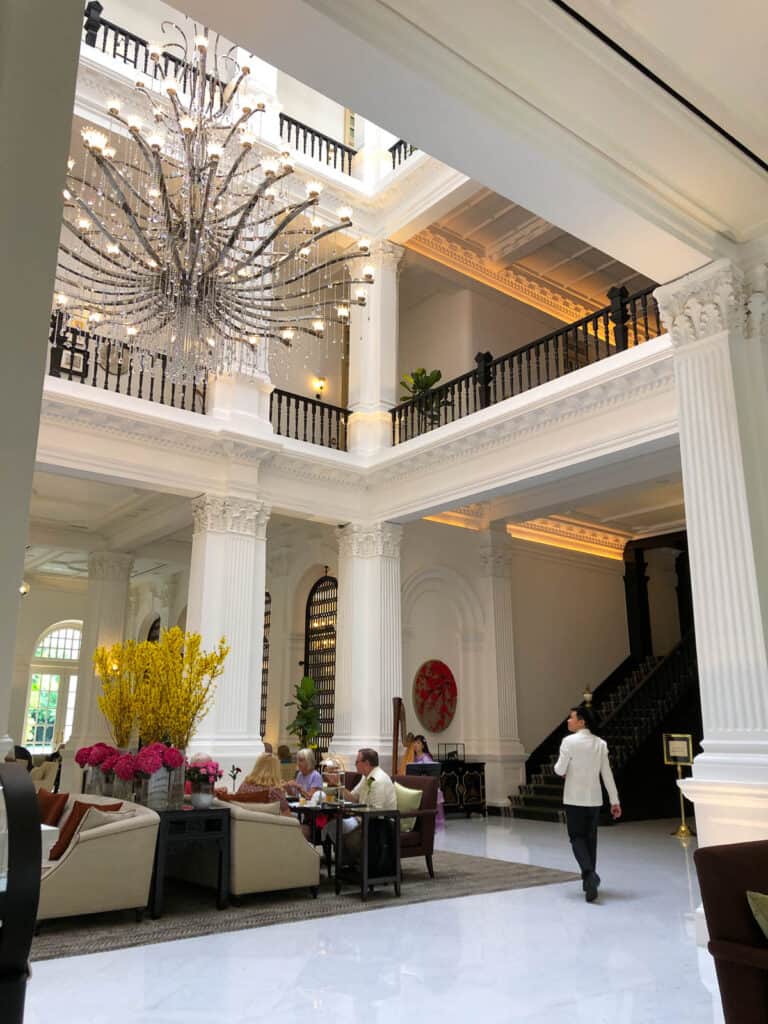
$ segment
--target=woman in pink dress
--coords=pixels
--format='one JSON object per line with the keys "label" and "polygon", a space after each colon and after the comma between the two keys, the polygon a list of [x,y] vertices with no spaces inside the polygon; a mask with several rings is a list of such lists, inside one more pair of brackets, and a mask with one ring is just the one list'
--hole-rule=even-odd
{"label": "woman in pink dress", "polygon": [[[435,763],[428,746],[426,739],[423,735],[419,734],[414,737],[412,742],[413,754],[413,763]],[[435,826],[438,831],[443,830],[445,826],[444,803],[444,798],[441,790],[438,788],[437,805],[437,812],[435,822]]]}

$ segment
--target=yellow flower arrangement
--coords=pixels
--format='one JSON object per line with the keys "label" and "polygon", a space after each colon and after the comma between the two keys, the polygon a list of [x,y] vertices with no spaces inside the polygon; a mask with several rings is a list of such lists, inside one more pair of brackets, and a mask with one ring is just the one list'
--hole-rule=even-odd
{"label": "yellow flower arrangement", "polygon": [[141,643],[146,661],[144,671],[138,680],[134,696],[135,716],[142,739],[145,743],[160,741],[168,742],[183,750],[187,747],[197,727],[210,709],[215,691],[215,681],[221,674],[229,648],[222,637],[216,650],[207,653],[201,650],[202,637],[197,633],[185,633],[178,626],[162,633],[158,643]]}
{"label": "yellow flower arrangement", "polygon": [[222,637],[215,651],[201,652],[202,637],[197,633],[186,633],[177,626],[162,633],[158,642],[127,642],[97,649],[94,654],[94,669],[102,682],[102,694],[98,699],[100,709],[109,723],[114,742],[119,747],[127,747],[135,724],[144,743],[168,742],[182,750],[186,748],[195,730],[210,709],[215,691],[215,681],[221,674],[229,648]]}
{"label": "yellow flower arrangement", "polygon": [[93,659],[95,672],[102,682],[102,693],[98,698],[98,704],[109,725],[113,741],[118,748],[128,748],[135,718],[134,704],[137,681],[137,671],[140,671],[139,645],[134,640],[95,649]]}

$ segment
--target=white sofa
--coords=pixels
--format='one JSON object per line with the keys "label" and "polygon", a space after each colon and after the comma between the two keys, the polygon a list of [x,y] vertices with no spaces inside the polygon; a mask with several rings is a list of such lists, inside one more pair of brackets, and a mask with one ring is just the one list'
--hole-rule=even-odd
{"label": "white sofa", "polygon": [[[305,839],[297,818],[255,810],[237,804],[215,800],[214,806],[229,807],[231,832],[230,893],[235,897],[248,894],[307,887],[316,896],[320,874],[320,853]],[[185,863],[181,877],[199,884],[214,886],[217,882],[214,859],[200,856]]]}
{"label": "white sofa", "polygon": [[[142,910],[147,906],[160,816],[151,809],[124,801],[124,807],[137,810],[134,816],[78,833],[59,860],[43,862],[38,920],[124,909]],[[99,805],[116,803],[115,799],[91,794],[73,794],[68,800],[61,822],[66,819],[75,800]]]}

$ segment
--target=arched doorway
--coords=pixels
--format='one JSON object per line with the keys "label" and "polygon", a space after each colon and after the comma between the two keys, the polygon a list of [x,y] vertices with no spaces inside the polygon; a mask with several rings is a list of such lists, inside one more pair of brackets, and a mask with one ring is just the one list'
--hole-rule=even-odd
{"label": "arched doorway", "polygon": [[31,666],[22,743],[32,754],[49,753],[68,740],[73,727],[82,635],[82,621],[64,621],[52,625],[41,634],[36,644]]}
{"label": "arched doorway", "polygon": [[306,605],[305,628],[304,674],[313,678],[317,687],[320,712],[320,728],[319,745],[326,750],[334,733],[335,674],[337,605],[338,585],[336,578],[328,575],[328,569],[326,565],[325,574],[311,587]]}

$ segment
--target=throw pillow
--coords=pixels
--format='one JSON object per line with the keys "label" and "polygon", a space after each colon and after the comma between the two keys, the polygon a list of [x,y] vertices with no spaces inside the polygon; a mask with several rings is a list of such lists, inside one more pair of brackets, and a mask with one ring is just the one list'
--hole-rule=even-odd
{"label": "throw pillow", "polygon": [[69,794],[63,793],[53,793],[41,787],[37,793],[37,797],[41,824],[52,826],[57,826],[66,806]]}
{"label": "throw pillow", "polygon": [[130,818],[135,817],[137,812],[135,808],[116,811],[104,811],[100,805],[91,805],[90,808],[83,818],[80,827],[79,831],[84,832],[105,825]]}
{"label": "throw pillow", "polygon": [[254,792],[216,793],[217,798],[227,802],[236,802],[246,804],[266,804],[272,802],[270,798],[270,793],[266,787],[263,791]]}
{"label": "throw pillow", "polygon": [[[58,860],[67,849],[77,833],[86,814],[95,805],[85,802],[75,801],[68,817],[60,832],[59,838],[50,851],[49,860]],[[103,804],[97,805],[102,812],[119,811],[122,806],[122,801],[114,804]]]}
{"label": "throw pillow", "polygon": [[768,938],[768,894],[766,894],[749,891],[746,894],[749,905],[756,922],[761,929],[767,940]]}
{"label": "throw pillow", "polygon": [[239,807],[244,810],[251,812],[263,813],[275,815],[280,815],[280,804],[278,801],[269,803],[242,802],[238,800],[230,800],[229,802],[232,806]]}
{"label": "throw pillow", "polygon": [[[418,810],[421,806],[423,794],[420,789],[414,789],[407,787],[395,782],[394,785],[397,805],[397,809],[402,813]],[[411,831],[414,827],[416,822],[416,818],[401,818],[401,831]]]}

